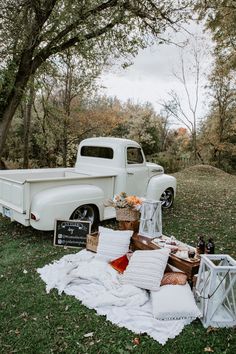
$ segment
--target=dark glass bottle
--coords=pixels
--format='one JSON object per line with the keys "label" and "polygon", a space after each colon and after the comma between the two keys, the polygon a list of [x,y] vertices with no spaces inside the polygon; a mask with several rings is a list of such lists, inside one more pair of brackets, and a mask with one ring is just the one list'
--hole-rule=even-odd
{"label": "dark glass bottle", "polygon": [[215,246],[212,238],[209,238],[209,239],[206,245],[206,250],[205,250],[207,254],[214,254],[215,252]]}
{"label": "dark glass bottle", "polygon": [[204,254],[205,252],[205,242],[203,236],[199,236],[199,237],[196,249],[197,249],[197,253],[200,254]]}

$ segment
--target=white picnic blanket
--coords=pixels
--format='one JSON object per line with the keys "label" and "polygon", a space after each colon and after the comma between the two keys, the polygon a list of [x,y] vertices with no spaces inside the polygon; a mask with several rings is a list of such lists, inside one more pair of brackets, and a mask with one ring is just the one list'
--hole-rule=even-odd
{"label": "white picnic blanket", "polygon": [[94,309],[101,315],[105,315],[108,320],[120,327],[124,327],[138,334],[142,333],[146,333],[161,344],[164,345],[169,338],[173,338],[181,332],[185,325],[190,323],[191,319],[164,321],[158,320],[153,317],[150,297],[148,291],[136,287],[132,285],[122,285],[119,281],[119,275],[108,263],[97,257],[91,252],[83,250],[75,254],[67,255],[56,261],[37,270],[43,280],[46,284],[46,290],[48,294],[52,288],[58,289],[59,294],[65,293],[69,295],[73,295],[89,308]]}

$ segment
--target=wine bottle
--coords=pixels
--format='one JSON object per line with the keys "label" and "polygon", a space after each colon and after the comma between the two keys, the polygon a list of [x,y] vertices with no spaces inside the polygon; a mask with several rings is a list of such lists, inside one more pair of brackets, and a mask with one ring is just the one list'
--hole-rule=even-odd
{"label": "wine bottle", "polygon": [[209,238],[209,239],[206,245],[206,250],[205,250],[207,254],[214,254],[215,252],[215,246],[212,238]]}
{"label": "wine bottle", "polygon": [[200,254],[204,254],[205,252],[205,242],[203,236],[199,236],[199,237],[196,249],[197,249],[197,253]]}

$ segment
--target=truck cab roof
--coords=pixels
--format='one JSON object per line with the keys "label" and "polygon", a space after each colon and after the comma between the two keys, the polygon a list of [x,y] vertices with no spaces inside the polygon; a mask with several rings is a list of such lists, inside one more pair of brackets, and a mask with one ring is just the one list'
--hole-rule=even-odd
{"label": "truck cab roof", "polygon": [[109,168],[124,168],[126,165],[127,153],[128,149],[139,149],[142,156],[142,160],[141,164],[143,165],[146,163],[144,155],[139,144],[133,140],[111,137],[96,137],[94,138],[89,138],[82,141],[79,145],[77,160],[75,165],[76,169],[83,170],[88,168],[88,164],[90,166],[90,170],[100,168],[102,167],[107,169],[109,164]]}
{"label": "truck cab roof", "polygon": [[132,140],[128,139],[113,137],[95,137],[93,138],[83,139],[85,140],[81,141],[80,146],[86,145],[97,146],[109,146],[113,147],[115,146],[119,146],[119,149],[122,145],[124,146],[131,145],[139,147],[141,146],[136,142]]}

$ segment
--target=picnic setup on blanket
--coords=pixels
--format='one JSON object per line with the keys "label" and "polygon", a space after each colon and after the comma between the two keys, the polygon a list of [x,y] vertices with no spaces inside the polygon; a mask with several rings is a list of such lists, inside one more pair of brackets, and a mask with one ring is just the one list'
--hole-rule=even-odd
{"label": "picnic setup on blanket", "polygon": [[184,327],[197,318],[201,320],[204,327],[212,326],[217,327],[230,327],[236,325],[236,305],[235,301],[236,273],[236,262],[228,255],[220,255],[214,254],[213,239],[209,247],[204,250],[201,236],[196,248],[179,241],[173,236],[169,237],[162,234],[161,202],[152,200],[142,200],[135,196],[128,196],[123,194],[114,197],[113,204],[117,211],[116,218],[119,223],[119,230],[98,226],[98,232],[87,234],[86,248],[75,254],[66,255],[60,259],[37,270],[46,285],[47,294],[53,288],[57,289],[59,294],[63,293],[74,296],[90,309],[95,309],[99,315],[105,315],[106,319],[120,327],[124,327],[138,334],[145,333],[163,345],[170,339],[180,334]]}

